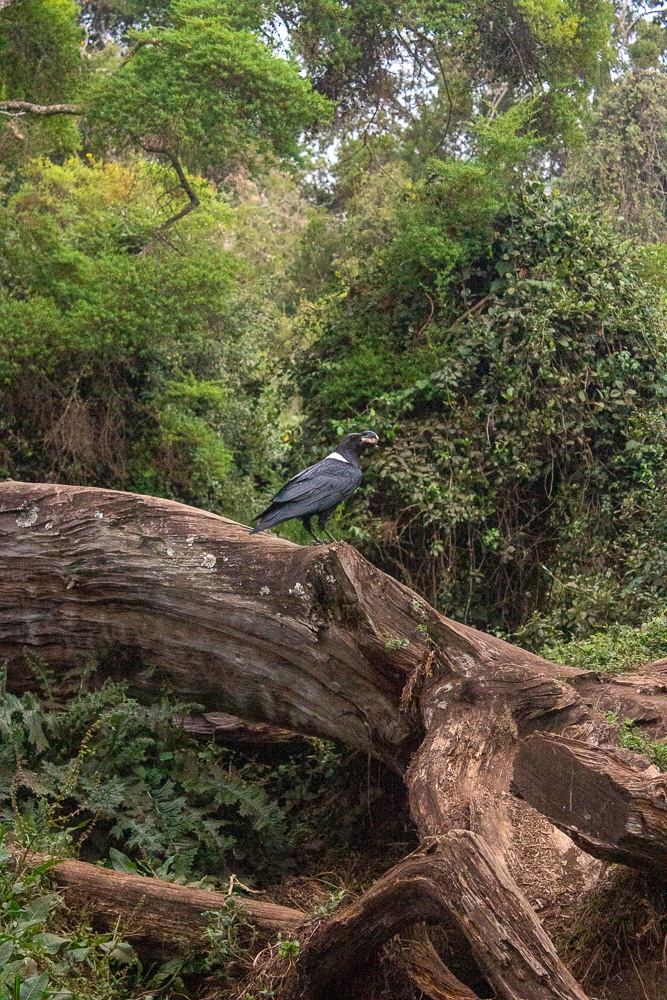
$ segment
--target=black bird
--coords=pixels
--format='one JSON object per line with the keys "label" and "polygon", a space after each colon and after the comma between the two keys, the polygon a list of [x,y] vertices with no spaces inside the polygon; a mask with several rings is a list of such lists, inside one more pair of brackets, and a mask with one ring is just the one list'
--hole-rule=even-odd
{"label": "black bird", "polygon": [[335,450],[319,462],[300,472],[285,484],[274,497],[268,508],[252,519],[258,522],[251,532],[255,533],[277,525],[293,518],[300,518],[307,532],[319,543],[324,543],[314,532],[311,525],[312,516],[318,515],[318,528],[332,540],[337,541],[326,528],[326,521],[338,504],[350,497],[361,483],[362,475],[359,465],[359,457],[369,447],[378,443],[379,437],[374,431],[367,431],[349,434],[342,439]]}

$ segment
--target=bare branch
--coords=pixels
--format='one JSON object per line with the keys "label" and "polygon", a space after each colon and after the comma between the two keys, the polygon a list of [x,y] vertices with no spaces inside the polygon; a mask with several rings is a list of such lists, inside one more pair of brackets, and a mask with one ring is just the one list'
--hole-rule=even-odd
{"label": "bare branch", "polygon": [[40,105],[25,101],[9,101],[5,100],[0,102],[0,109],[11,112],[31,114],[42,116],[50,116],[62,114],[78,115],[82,114],[82,109],[81,105],[69,104]]}
{"label": "bare branch", "polygon": [[[52,872],[59,887],[67,891],[68,904],[77,903],[93,909],[100,922],[113,926],[121,915],[133,914],[128,936],[133,940],[160,945],[172,946],[179,937],[201,947],[207,912],[223,909],[229,900],[229,895],[219,891],[204,890],[163,881],[156,877],[145,877],[139,874],[113,871],[73,859],[67,859],[54,866]],[[257,899],[238,896],[233,899],[261,933],[270,935],[279,930],[291,934],[306,918],[306,914],[299,910]],[[30,854],[23,856],[13,847],[14,862],[28,867],[45,862],[46,855]]]}
{"label": "bare branch", "polygon": [[[336,1000],[349,995],[349,984],[367,964],[369,954],[402,929],[423,921],[455,926],[466,938],[478,967],[504,1000],[586,1000],[586,995],[561,962],[543,928],[499,857],[473,831],[453,830],[437,839],[433,847],[424,846],[395,866],[350,905],[337,911],[305,946],[301,959],[305,982],[315,1000]],[[461,991],[464,987],[441,965],[438,986],[447,986],[450,998],[456,985],[460,999],[474,997],[475,993]]]}
{"label": "bare branch", "polygon": [[158,37],[149,37],[140,39],[132,46],[128,50],[124,55],[124,59],[127,60],[131,59],[136,53],[146,46],[159,45],[161,41]]}
{"label": "bare branch", "polygon": [[154,235],[158,235],[184,217],[200,205],[200,201],[190,184],[187,178],[177,155],[161,146],[152,146],[142,143],[142,148],[147,152],[163,156],[169,160],[177,175],[181,187],[189,198],[189,203],[177,213],[155,228]]}
{"label": "bare branch", "polygon": [[17,116],[10,115],[8,119],[3,122],[16,139],[21,141],[25,140],[25,135],[21,131],[16,119]]}

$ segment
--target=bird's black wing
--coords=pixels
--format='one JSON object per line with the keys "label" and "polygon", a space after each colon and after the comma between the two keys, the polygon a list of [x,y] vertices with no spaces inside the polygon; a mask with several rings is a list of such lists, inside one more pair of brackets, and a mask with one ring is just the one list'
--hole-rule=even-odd
{"label": "bird's black wing", "polygon": [[[297,500],[326,500],[329,494],[333,496],[332,503],[338,503],[350,496],[362,480],[361,471],[350,464],[334,459],[326,458],[297,474],[280,489],[273,498],[272,503],[284,503]],[[336,500],[335,495],[342,491],[340,500]],[[313,510],[326,509],[314,506]]]}
{"label": "bird's black wing", "polygon": [[344,463],[334,459],[326,458],[297,474],[276,493],[270,506],[254,519],[258,521],[255,532],[295,517],[318,513],[331,509],[352,495],[362,480],[361,471],[349,463]]}

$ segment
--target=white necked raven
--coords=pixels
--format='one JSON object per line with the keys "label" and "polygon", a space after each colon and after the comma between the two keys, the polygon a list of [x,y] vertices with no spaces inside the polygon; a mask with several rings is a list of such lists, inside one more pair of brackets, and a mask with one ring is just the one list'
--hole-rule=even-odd
{"label": "white necked raven", "polygon": [[252,529],[251,534],[277,525],[293,518],[300,518],[306,530],[321,545],[322,541],[314,532],[311,525],[312,516],[318,515],[318,528],[332,540],[337,541],[326,528],[327,518],[340,503],[350,497],[360,484],[362,476],[359,466],[359,457],[365,449],[378,443],[380,437],[373,431],[347,434],[340,442],[336,450],[317,463],[298,473],[277,492],[268,508],[254,518],[259,523]]}

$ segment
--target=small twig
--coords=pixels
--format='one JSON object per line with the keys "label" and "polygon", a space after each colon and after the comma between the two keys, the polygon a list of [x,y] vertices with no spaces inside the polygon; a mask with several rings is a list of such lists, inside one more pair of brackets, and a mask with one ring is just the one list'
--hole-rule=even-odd
{"label": "small twig", "polygon": [[491,294],[489,293],[467,310],[454,322],[450,328],[452,330],[468,317],[480,311],[489,300],[491,298]]}
{"label": "small twig", "polygon": [[229,883],[227,892],[227,896],[232,896],[235,887],[237,886],[247,892],[255,894],[265,894],[265,890],[254,890],[248,887],[238,880],[235,874],[232,874],[229,879]]}
{"label": "small twig", "polygon": [[14,116],[7,112],[3,112],[1,113],[11,115],[5,123],[4,123],[15,138],[22,141],[26,138],[23,132],[21,132],[18,123],[15,119],[19,116]]}
{"label": "small twig", "polygon": [[420,338],[430,324],[433,318],[435,309],[434,301],[433,300],[429,293],[425,291],[424,293],[428,300],[430,304],[430,315],[422,326],[417,332],[416,339]]}
{"label": "small twig", "polygon": [[507,93],[510,85],[505,81],[500,87],[490,103],[490,113],[487,119],[491,120],[494,118],[500,104]]}
{"label": "small twig", "polygon": [[130,47],[123,57],[126,61],[133,57],[140,49],[150,45],[159,45],[162,41],[157,37],[148,37],[150,38],[139,39],[135,44]]}

